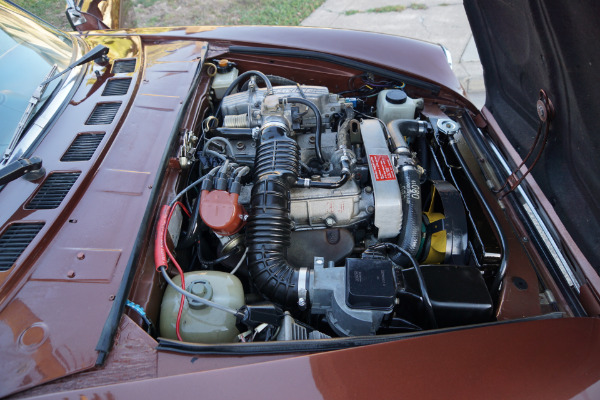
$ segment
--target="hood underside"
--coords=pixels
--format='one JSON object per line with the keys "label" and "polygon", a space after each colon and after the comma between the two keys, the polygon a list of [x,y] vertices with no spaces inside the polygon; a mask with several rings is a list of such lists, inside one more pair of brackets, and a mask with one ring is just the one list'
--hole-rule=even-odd
{"label": "hood underside", "polygon": [[549,137],[546,147],[532,174],[548,198],[570,234],[598,272],[600,268],[595,256],[600,252],[600,203],[596,195],[600,192],[600,178],[597,173],[600,167],[599,149],[600,141],[596,132],[597,114],[600,109],[600,98],[597,94],[600,87],[597,70],[600,63],[597,41],[600,36],[600,25],[596,22],[600,11],[600,3],[591,0],[574,2],[527,0],[508,0],[497,2],[465,0],[464,3],[484,69],[484,76],[487,94],[486,107],[490,110],[508,138],[522,157],[526,155],[533,144],[540,121],[535,107],[542,88],[555,106],[556,115],[550,126]]}

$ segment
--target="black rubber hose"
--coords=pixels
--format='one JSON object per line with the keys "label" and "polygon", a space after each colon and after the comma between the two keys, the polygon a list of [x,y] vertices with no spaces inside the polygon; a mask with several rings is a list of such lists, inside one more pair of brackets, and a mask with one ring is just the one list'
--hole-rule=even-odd
{"label": "black rubber hose", "polygon": [[296,181],[295,186],[298,187],[311,187],[316,188],[335,189],[340,187],[344,185],[349,179],[351,174],[347,172],[344,172],[339,180],[334,182],[325,182],[315,181],[308,179],[304,178],[300,178]]}
{"label": "black rubber hose", "polygon": [[268,132],[263,132],[263,138],[270,137],[259,145],[256,154],[254,182],[251,194],[250,210],[246,231],[246,240],[248,251],[248,268],[252,279],[259,292],[270,300],[287,309],[298,309],[298,286],[299,272],[286,260],[286,252],[291,243],[292,221],[289,214],[290,190],[291,184],[296,181],[299,171],[299,147],[294,140],[286,136],[284,130],[278,127],[270,127]]}
{"label": "black rubber hose", "polygon": [[312,102],[308,100],[301,98],[290,97],[286,99],[287,103],[294,103],[303,104],[310,108],[314,112],[316,120],[315,146],[315,151],[318,162],[322,165],[324,164],[324,161],[321,149],[322,122],[321,114],[317,106]]}
{"label": "black rubber hose", "polygon": [[[402,168],[399,175],[401,189],[403,217],[398,243],[401,248],[406,250],[412,257],[416,257],[420,246],[421,236],[422,209],[420,187],[420,175],[414,167],[407,165]],[[406,264],[409,260],[405,257],[398,260]]]}
{"label": "black rubber hose", "polygon": [[391,122],[388,126],[391,141],[396,151],[406,145],[404,137],[409,137],[414,138],[417,142],[421,165],[428,166],[429,160],[427,150],[427,133],[431,131],[431,125],[426,121],[421,121],[410,119],[399,119]]}
{"label": "black rubber hose", "polygon": [[[387,125],[388,131],[395,147],[395,152],[398,156],[398,160],[400,167],[399,179],[401,192],[402,202],[403,218],[398,243],[400,247],[408,252],[412,257],[416,257],[419,247],[421,239],[421,229],[422,211],[420,181],[420,175],[413,161],[410,150],[404,138],[405,131],[411,134],[416,134],[420,128],[418,124],[407,123],[407,120],[394,120]],[[407,264],[410,260],[404,255],[397,259],[399,263]],[[412,122],[422,122],[420,121],[409,121]]]}

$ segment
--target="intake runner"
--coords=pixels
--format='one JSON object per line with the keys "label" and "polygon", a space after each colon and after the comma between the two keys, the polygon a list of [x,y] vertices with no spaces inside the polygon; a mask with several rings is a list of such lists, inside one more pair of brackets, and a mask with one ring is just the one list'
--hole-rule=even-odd
{"label": "intake runner", "polygon": [[[282,124],[264,124],[262,131],[261,142],[257,150],[256,156],[254,182],[251,195],[250,212],[246,232],[249,271],[256,286],[261,293],[276,303],[286,308],[298,309],[298,293],[299,271],[289,264],[286,259],[286,250],[290,245],[292,223],[289,215],[290,189],[291,185],[296,182],[299,172],[299,147],[296,141],[286,136],[286,127]],[[306,287],[305,281],[302,286]]]}

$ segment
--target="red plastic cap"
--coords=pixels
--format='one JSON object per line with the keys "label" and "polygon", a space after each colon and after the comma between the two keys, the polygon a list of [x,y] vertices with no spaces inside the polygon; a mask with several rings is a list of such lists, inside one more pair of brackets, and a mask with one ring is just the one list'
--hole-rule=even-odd
{"label": "red plastic cap", "polygon": [[238,203],[238,199],[239,195],[220,190],[210,191],[202,191],[201,198],[200,208],[199,212],[202,219],[206,225],[213,229],[214,232],[221,235],[228,236],[235,234],[244,226],[247,214],[243,206]]}

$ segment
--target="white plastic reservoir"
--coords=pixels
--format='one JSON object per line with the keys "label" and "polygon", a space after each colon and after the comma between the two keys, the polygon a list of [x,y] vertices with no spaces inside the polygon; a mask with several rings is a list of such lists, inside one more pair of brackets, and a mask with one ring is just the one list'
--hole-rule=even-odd
{"label": "white plastic reservoir", "polygon": [[387,124],[391,121],[397,119],[411,119],[415,118],[416,109],[422,107],[423,103],[423,99],[411,99],[404,91],[397,89],[392,89],[390,90],[383,90],[379,93],[377,101],[377,117]]}
{"label": "white plastic reservoir", "polygon": [[[239,333],[236,327],[236,317],[224,311],[194,301],[185,300],[180,325],[180,332],[183,340],[198,343],[231,343]],[[244,294],[242,285],[239,279],[234,275],[218,271],[195,271],[185,273],[186,290],[195,295],[233,309],[238,309],[244,305]],[[181,299],[181,295],[168,285],[162,300],[160,322],[160,334],[164,337],[171,339],[177,339],[176,332],[176,321]],[[181,280],[179,275],[173,278],[174,283],[181,287]]]}
{"label": "white plastic reservoir", "polygon": [[232,84],[235,79],[237,79],[239,72],[237,68],[233,67],[232,63],[229,63],[228,60],[220,60],[217,68],[217,72],[213,80],[212,87],[214,91],[216,99],[220,100],[223,96],[228,87]]}

